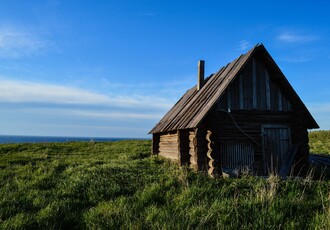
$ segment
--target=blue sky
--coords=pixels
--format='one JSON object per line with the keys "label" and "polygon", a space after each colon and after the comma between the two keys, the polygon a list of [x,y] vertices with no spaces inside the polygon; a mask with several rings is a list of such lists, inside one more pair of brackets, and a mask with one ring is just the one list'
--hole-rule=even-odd
{"label": "blue sky", "polygon": [[0,134],[19,135],[39,135],[105,137],[147,137],[147,133],[181,96],[188,89],[195,84],[197,77],[197,61],[203,58],[206,62],[206,76],[217,71],[221,67],[247,51],[259,42],[264,44],[319,124],[322,129],[330,129],[330,19],[329,15],[330,3],[323,1],[241,1],[182,1],[178,0],[154,1],[141,0],[137,1],[81,1],[65,0],[33,1],[0,1]]}

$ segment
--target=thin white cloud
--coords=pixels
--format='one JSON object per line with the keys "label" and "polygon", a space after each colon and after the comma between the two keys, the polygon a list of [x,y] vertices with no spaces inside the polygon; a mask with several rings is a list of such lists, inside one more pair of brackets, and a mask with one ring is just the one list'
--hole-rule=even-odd
{"label": "thin white cloud", "polygon": [[139,113],[132,111],[127,111],[123,112],[119,110],[115,111],[109,109],[105,111],[99,111],[96,109],[90,108],[82,109],[60,108],[36,108],[32,107],[34,108],[29,108],[17,109],[21,112],[35,114],[43,114],[48,116],[56,114],[56,116],[65,116],[63,117],[71,116],[85,118],[108,120],[114,121],[115,120],[157,120],[161,118],[164,114],[159,114],[152,112],[147,112]]}
{"label": "thin white cloud", "polygon": [[75,104],[89,104],[93,103],[98,104],[107,102],[107,98],[102,95],[93,94],[89,92],[78,89],[71,88],[55,85],[35,83],[20,81],[8,81],[0,81],[0,101],[5,102],[29,102],[34,103],[38,102],[42,103]]}
{"label": "thin white cloud", "polygon": [[173,103],[170,103],[165,99],[149,96],[142,96],[138,95],[126,96],[120,95],[112,96],[96,93],[81,89],[68,87],[64,86],[29,82],[20,81],[0,80],[0,102],[23,103],[44,103],[49,104],[72,105],[99,105],[109,107],[142,108],[157,109],[167,109],[171,107]]}
{"label": "thin white cloud", "polygon": [[50,46],[51,42],[46,39],[41,37],[40,33],[33,29],[29,28],[25,28],[9,25],[0,25],[0,58],[19,58],[27,56],[37,55],[43,52],[46,48]]}
{"label": "thin white cloud", "polygon": [[122,120],[130,119],[134,119],[153,120],[159,119],[164,115],[162,114],[147,113],[143,113],[125,112],[127,113],[119,112],[95,112],[79,110],[74,110],[76,111],[67,111],[71,114],[79,116],[89,117],[93,117],[98,118]]}
{"label": "thin white cloud", "polygon": [[244,51],[251,47],[252,46],[250,42],[246,40],[241,40],[238,45],[239,46],[239,50]]}
{"label": "thin white cloud", "polygon": [[[93,137],[93,138],[100,137],[112,137],[116,138],[120,137],[125,138],[151,138],[147,136],[149,129],[145,127],[136,127],[119,125],[115,125],[99,124],[100,125],[77,124],[45,123],[37,123],[32,126],[38,128],[38,130],[35,130],[34,133],[31,133],[31,128],[20,135],[25,135],[48,136],[56,136]],[[48,132],[44,133],[44,130],[52,130],[51,134]],[[15,132],[8,133],[12,135],[16,135],[18,134]],[[63,130],[65,131],[63,135]]]}
{"label": "thin white cloud", "polygon": [[130,84],[124,83],[126,84],[115,82],[110,82],[107,78],[103,78],[99,81],[102,81],[102,85],[106,85],[107,88],[111,88],[116,89],[122,88],[130,90],[137,89],[141,90],[142,89],[153,89],[163,87],[167,88],[168,87],[184,87],[187,89],[195,84],[194,80],[196,79],[192,76],[184,76],[178,79],[182,79],[180,80],[173,80],[169,82],[158,83],[154,82],[145,82],[134,84]]}
{"label": "thin white cloud", "polygon": [[280,33],[277,38],[279,40],[283,42],[289,43],[300,42],[304,43],[307,42],[313,41],[317,39],[318,39],[318,37],[313,35],[305,35],[299,34],[292,32],[286,31],[281,33]]}

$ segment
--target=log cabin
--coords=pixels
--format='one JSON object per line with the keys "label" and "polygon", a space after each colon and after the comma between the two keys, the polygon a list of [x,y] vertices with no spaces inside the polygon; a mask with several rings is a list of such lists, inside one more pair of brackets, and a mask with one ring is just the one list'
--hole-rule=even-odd
{"label": "log cabin", "polygon": [[152,134],[152,153],[176,161],[181,165],[186,165],[195,170],[205,171],[211,176],[222,175],[223,171],[229,173],[247,171],[256,175],[267,175],[271,173],[277,173],[281,175],[296,174],[303,174],[306,170],[308,163],[309,148],[308,129],[320,128],[315,120],[266,49],[263,44],[257,44],[254,48],[223,67],[219,71],[204,79],[204,61],[198,61],[198,76],[197,85],[188,90],[154,127],[148,134]]}

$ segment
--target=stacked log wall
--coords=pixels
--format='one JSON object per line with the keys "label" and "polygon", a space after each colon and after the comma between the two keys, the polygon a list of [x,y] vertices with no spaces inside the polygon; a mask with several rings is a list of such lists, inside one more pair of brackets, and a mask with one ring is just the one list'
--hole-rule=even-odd
{"label": "stacked log wall", "polygon": [[176,131],[174,132],[160,134],[159,149],[159,155],[171,160],[178,161],[180,160],[179,155],[178,135],[178,134]]}

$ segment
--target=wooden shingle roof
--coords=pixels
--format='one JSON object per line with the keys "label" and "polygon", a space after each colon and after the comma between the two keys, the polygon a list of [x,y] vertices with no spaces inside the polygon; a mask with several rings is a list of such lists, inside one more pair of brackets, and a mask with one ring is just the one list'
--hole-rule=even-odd
{"label": "wooden shingle roof", "polygon": [[221,68],[218,72],[205,79],[204,87],[197,91],[196,86],[193,87],[186,92],[181,98],[155,126],[149,133],[156,133],[165,132],[183,129],[195,128],[203,119],[223,94],[228,86],[239,74],[247,63],[256,52],[261,52],[273,68],[275,68],[277,73],[282,79],[282,83],[286,89],[290,91],[290,96],[298,107],[306,114],[308,122],[308,128],[318,128],[317,124],[301,100],[287,80],[281,71],[262,44],[258,44],[249,51],[225,66]]}

